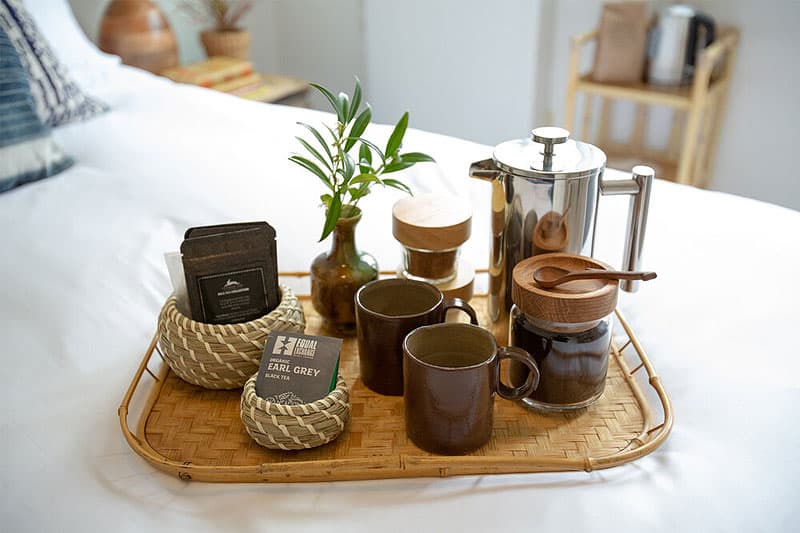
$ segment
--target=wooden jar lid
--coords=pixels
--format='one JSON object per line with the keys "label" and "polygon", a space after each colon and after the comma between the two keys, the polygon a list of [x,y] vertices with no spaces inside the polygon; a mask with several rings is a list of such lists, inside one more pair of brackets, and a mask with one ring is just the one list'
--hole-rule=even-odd
{"label": "wooden jar lid", "polygon": [[525,314],[545,321],[564,323],[580,323],[599,319],[611,314],[617,305],[618,285],[617,280],[585,280],[569,282],[550,289],[541,288],[533,279],[534,272],[539,268],[545,266],[554,266],[570,270],[582,270],[588,268],[612,270],[609,266],[592,258],[564,253],[553,253],[533,256],[518,263],[513,270],[512,279],[512,300]]}
{"label": "wooden jar lid", "polygon": [[458,197],[428,193],[403,199],[395,203],[392,210],[393,220],[393,235],[401,244],[413,248],[432,251],[453,249],[458,247],[468,240],[471,232],[471,223],[472,211],[470,205],[464,200]]}

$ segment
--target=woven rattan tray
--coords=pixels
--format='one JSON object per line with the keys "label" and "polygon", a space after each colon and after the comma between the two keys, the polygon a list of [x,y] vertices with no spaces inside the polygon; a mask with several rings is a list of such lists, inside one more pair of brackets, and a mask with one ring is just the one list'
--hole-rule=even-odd
{"label": "woven rattan tray", "polygon": [[[494,430],[490,442],[466,456],[439,456],[420,451],[405,435],[402,398],[382,396],[368,390],[358,379],[357,343],[354,338],[345,339],[340,370],[351,387],[351,419],[343,434],[336,441],[316,449],[292,452],[263,449],[248,436],[239,417],[240,390],[222,391],[206,390],[182,381],[158,358],[157,335],[150,344],[118,411],[123,433],[133,450],[160,470],[187,480],[214,482],[297,482],[510,473],[590,470],[606,468],[632,461],[653,451],[668,437],[673,420],[670,399],[626,320],[617,311],[617,325],[605,393],[595,405],[575,413],[542,416],[512,402],[496,400]],[[320,333],[322,325],[307,296],[302,298],[307,321],[307,333]],[[484,326],[488,321],[485,296],[476,296],[471,302]],[[128,415],[137,415],[138,422],[135,431],[128,425]]]}

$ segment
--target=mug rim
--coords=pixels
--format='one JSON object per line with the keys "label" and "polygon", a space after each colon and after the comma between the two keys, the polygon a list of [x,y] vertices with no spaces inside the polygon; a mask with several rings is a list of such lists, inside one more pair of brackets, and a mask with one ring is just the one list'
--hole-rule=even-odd
{"label": "mug rim", "polygon": [[[496,340],[493,334],[488,330],[481,326],[468,323],[456,322],[448,322],[417,327],[407,334],[403,340],[403,354],[422,366],[438,370],[451,372],[475,369],[491,364],[497,358],[498,348]],[[413,354],[408,347],[408,338],[420,330],[438,329],[436,328],[458,328],[474,330],[480,330],[480,333],[488,337],[492,345],[493,349],[492,354],[482,361],[468,366],[449,367],[437,365],[422,360]]]}
{"label": "mug rim", "polygon": [[[371,281],[360,287],[356,293],[355,298],[356,304],[358,308],[371,315],[385,319],[402,319],[419,317],[431,312],[444,303],[444,294],[436,287],[428,283],[416,280],[401,278],[385,278]],[[367,307],[362,301],[362,292],[367,290],[376,285],[415,285],[438,295],[436,303],[424,310],[417,313],[398,315],[391,315],[375,311]]]}

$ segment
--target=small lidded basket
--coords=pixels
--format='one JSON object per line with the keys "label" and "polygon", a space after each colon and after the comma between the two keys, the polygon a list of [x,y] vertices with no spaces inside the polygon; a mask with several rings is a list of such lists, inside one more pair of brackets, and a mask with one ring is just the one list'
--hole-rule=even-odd
{"label": "small lidded basket", "polygon": [[399,277],[430,283],[440,289],[446,298],[460,298],[467,301],[472,297],[475,272],[471,265],[459,258],[461,246],[469,239],[471,232],[472,209],[465,200],[455,196],[446,196],[429,193],[406,198],[395,203],[392,210],[393,220],[393,234],[403,247],[402,263],[398,271]]}
{"label": "small lidded basket", "polygon": [[[591,258],[565,253],[550,253],[531,257],[518,263],[513,270],[512,289],[513,306],[510,313],[509,336],[510,344],[528,351],[536,360],[541,373],[540,385],[532,394],[522,400],[528,406],[547,411],[565,411],[587,407],[599,399],[604,391],[609,360],[612,332],[612,316],[617,303],[619,281],[594,279],[567,282],[552,288],[541,287],[534,279],[534,273],[541,267],[555,267],[570,271],[592,269],[611,270],[608,266]],[[511,364],[509,370],[512,384],[524,382],[528,371],[520,364]]]}
{"label": "small lidded basket", "polygon": [[335,389],[324,397],[311,403],[288,405],[268,401],[257,394],[255,387],[257,375],[253,375],[244,385],[240,403],[240,416],[247,432],[258,444],[270,449],[291,450],[298,450],[314,448],[331,442],[342,433],[350,417],[349,390],[342,376],[338,374]]}
{"label": "small lidded basket", "polygon": [[301,304],[290,288],[280,284],[281,298],[279,305],[265,316],[247,322],[232,324],[208,324],[195,321],[186,316],[178,310],[175,296],[168,298],[160,313],[158,322],[159,344],[162,355],[174,373],[184,381],[209,389],[233,389],[241,387],[258,370],[267,337],[272,330],[279,330],[300,333],[305,332],[305,318]]}

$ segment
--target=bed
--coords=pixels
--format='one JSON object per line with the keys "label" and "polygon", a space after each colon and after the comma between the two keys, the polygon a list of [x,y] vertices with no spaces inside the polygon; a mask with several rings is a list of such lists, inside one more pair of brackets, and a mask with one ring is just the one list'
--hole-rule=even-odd
{"label": "bed", "polygon": [[[303,270],[328,244],[316,242],[323,222],[315,180],[288,163],[299,121],[315,123],[331,119],[327,113],[252,102],[173,82],[126,66],[97,50],[81,33],[65,1],[50,2],[28,2],[35,19],[83,89],[107,103],[111,110],[93,119],[56,128],[54,138],[77,163],[57,176],[0,194],[0,325],[4,368],[0,377],[0,517],[5,531],[284,530],[325,531],[423,530],[796,531],[800,520],[797,502],[800,486],[798,407],[800,401],[800,344],[796,337],[800,291],[800,213],[753,200],[657,181],[653,191],[644,263],[660,275],[637,293],[623,295],[620,304],[672,397],[676,419],[670,439],[651,455],[615,469],[591,472],[299,484],[191,484],[159,472],[132,452],[121,434],[115,410],[155,329],[157,313],[171,289],[162,254],[177,249],[186,227],[234,221],[267,220],[277,229],[279,268],[286,271]],[[445,191],[468,198],[475,208],[474,232],[463,253],[478,268],[488,263],[489,185],[466,177],[469,163],[491,156],[492,147],[410,129],[404,147],[433,154],[438,165],[419,165],[406,171],[405,180],[417,191]],[[389,270],[399,262],[399,247],[390,236],[389,206],[402,195],[386,189],[366,199],[357,242]],[[601,202],[596,256],[619,265],[627,203],[613,198]],[[373,125],[366,136],[384,143],[391,127]]]}

